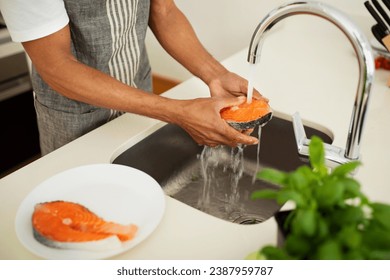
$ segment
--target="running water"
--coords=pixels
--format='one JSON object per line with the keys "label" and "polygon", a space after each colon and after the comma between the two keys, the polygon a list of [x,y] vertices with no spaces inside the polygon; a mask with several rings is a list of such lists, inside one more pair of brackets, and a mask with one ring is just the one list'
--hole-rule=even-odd
{"label": "running water", "polygon": [[[250,198],[240,198],[240,181],[245,175],[247,183],[255,184],[257,174],[260,168],[259,156],[260,150],[260,145],[261,141],[259,141],[257,148],[257,157],[256,166],[253,165],[249,166],[249,170],[245,170],[244,152],[245,146],[240,145],[235,148],[230,148],[230,154],[228,147],[221,146],[213,148],[205,146],[200,156],[200,171],[203,179],[203,183],[197,204],[197,208],[205,212],[213,209],[223,201],[224,208],[219,210],[220,214],[228,218],[234,214],[242,212],[240,202]],[[260,140],[261,135],[261,128],[259,127],[258,135]],[[220,193],[221,189],[226,192]],[[231,184],[227,188],[226,184]]]}
{"label": "running water", "polygon": [[227,199],[229,203],[226,210],[229,211],[233,211],[234,209],[230,208],[236,206],[239,199],[239,191],[238,186],[239,182],[243,175],[244,171],[244,160],[243,155],[244,147],[240,145],[239,144],[237,148],[232,148],[231,151],[230,164],[231,172],[230,177],[231,181],[231,192]]}
{"label": "running water", "polygon": [[[253,80],[255,75],[256,69],[256,64],[249,64],[248,84],[247,99],[247,103],[249,104],[252,102],[254,86],[253,85]],[[256,169],[254,172],[252,182],[254,183],[256,179],[257,173],[259,170],[259,163],[260,145],[261,133],[262,129],[260,125],[258,128],[258,138],[259,140],[257,150],[257,158]]]}
{"label": "running water", "polygon": [[253,87],[253,81],[255,74],[256,68],[256,64],[250,64],[248,79],[247,99],[247,103],[249,104],[252,102],[253,94],[254,85]]}
{"label": "running water", "polygon": [[203,211],[207,212],[208,209],[213,207],[213,199],[217,199],[213,195],[213,190],[218,189],[220,184],[226,184],[226,182],[230,182],[230,188],[230,193],[224,193],[225,197],[223,199],[226,203],[224,211],[227,215],[234,211],[238,211],[239,206],[238,201],[240,197],[239,192],[238,184],[244,173],[244,160],[243,155],[244,147],[240,146],[236,148],[231,148],[230,155],[228,152],[226,147],[221,146],[214,148],[205,146],[200,156],[201,172],[203,179],[203,186],[198,201],[198,208]]}
{"label": "running water", "polygon": [[198,209],[205,210],[210,203],[210,195],[211,183],[215,177],[215,167],[218,166],[218,160],[214,157],[215,153],[219,147],[215,147],[215,151],[212,147],[204,146],[203,150],[200,156],[201,170],[201,174],[203,178],[204,182],[201,194],[198,201]]}
{"label": "running water", "polygon": [[257,155],[256,168],[253,175],[252,182],[253,183],[255,182],[257,178],[257,174],[260,170],[259,171],[260,167],[259,155],[260,157],[261,138],[262,127],[260,125],[258,128],[258,137],[259,141],[257,147]]}

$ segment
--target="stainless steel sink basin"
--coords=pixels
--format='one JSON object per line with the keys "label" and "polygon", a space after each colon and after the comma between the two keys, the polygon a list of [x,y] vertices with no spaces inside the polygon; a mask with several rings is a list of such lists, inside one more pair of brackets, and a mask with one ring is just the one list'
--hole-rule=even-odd
{"label": "stainless steel sink basin", "polygon": [[[167,124],[125,151],[114,159],[113,163],[126,165],[142,170],[153,177],[160,183],[166,194],[199,210],[231,222],[242,224],[252,224],[261,222],[273,216],[282,207],[273,200],[251,200],[250,195],[254,190],[277,187],[260,180],[254,180],[255,173],[263,167],[270,167],[285,171],[290,171],[303,164],[307,164],[307,160],[303,159],[298,156],[292,122],[275,116],[261,131],[260,153],[257,146],[248,146],[240,149],[227,147],[210,148],[197,145],[187,133],[179,127],[171,124]],[[318,135],[327,143],[331,144],[332,140],[329,136],[322,132],[307,126],[305,128],[307,136]],[[206,156],[213,153],[211,158]],[[253,132],[257,136],[257,130]],[[206,157],[209,161],[203,161]],[[203,168],[207,164],[209,168]]]}

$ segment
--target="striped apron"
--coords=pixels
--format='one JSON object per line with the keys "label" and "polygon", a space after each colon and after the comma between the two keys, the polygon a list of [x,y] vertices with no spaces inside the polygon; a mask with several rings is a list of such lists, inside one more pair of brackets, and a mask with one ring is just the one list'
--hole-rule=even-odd
{"label": "striped apron", "polygon": [[[70,20],[69,24],[71,32],[71,45],[72,51],[77,60],[85,64],[108,74],[124,83],[151,92],[151,70],[146,51],[145,40],[149,16],[150,0],[63,0]],[[56,92],[47,85],[33,67],[32,72],[35,105],[40,136],[40,143],[42,156],[58,148],[122,114],[114,110],[97,107],[70,99]]]}

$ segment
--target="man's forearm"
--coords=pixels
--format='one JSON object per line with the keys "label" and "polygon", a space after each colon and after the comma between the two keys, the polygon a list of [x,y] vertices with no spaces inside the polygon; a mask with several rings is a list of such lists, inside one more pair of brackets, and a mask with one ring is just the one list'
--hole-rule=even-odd
{"label": "man's forearm", "polygon": [[177,109],[173,112],[173,108],[181,107],[171,103],[180,101],[165,98],[160,96],[148,93],[136,88],[127,85],[104,73],[79,62],[72,56],[69,49],[70,42],[69,27],[65,28],[47,37],[38,40],[22,43],[33,62],[37,70],[48,85],[55,90],[68,98],[101,107],[114,109],[139,114],[169,122],[177,122],[175,118],[178,114]]}

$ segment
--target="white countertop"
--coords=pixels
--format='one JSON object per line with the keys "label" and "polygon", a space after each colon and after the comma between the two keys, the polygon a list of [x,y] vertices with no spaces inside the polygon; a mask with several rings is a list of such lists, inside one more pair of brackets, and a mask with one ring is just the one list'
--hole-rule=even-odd
{"label": "white countertop", "polygon": [[[281,23],[266,39],[254,83],[257,89],[270,99],[270,104],[278,114],[291,115],[298,110],[305,121],[315,124],[315,127],[332,134],[334,138],[334,144],[344,148],[358,80],[358,71],[357,62],[350,44],[341,32],[330,23],[302,16],[285,20],[289,24]],[[109,163],[121,152],[139,141],[162,125],[158,121],[130,114],[126,114],[0,180],[0,259],[34,259],[38,258],[23,247],[16,237],[14,226],[15,215],[20,204],[30,191],[45,179],[61,171],[84,164]],[[172,198],[166,197],[166,211],[161,223],[151,236],[130,251],[117,256],[122,259],[242,259],[265,244],[276,242],[276,228],[273,218],[256,225],[240,225],[227,222],[203,213]],[[385,175],[390,165],[390,154],[387,149],[390,138],[390,90],[386,86],[386,81],[390,76],[390,72],[381,70],[376,72],[375,81],[369,104],[361,151],[363,165],[356,176],[363,186],[363,190],[371,200],[386,202],[390,202],[390,190],[385,181]],[[208,95],[208,88],[197,79],[192,78],[164,94],[174,98],[189,98]],[[231,70],[244,76],[248,75],[249,65],[246,61],[247,50],[242,50],[223,62]]]}

